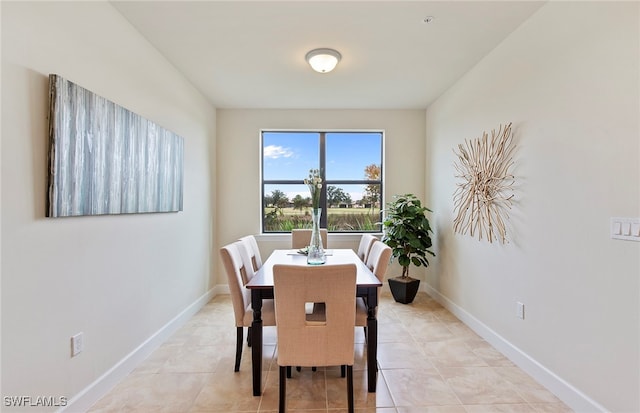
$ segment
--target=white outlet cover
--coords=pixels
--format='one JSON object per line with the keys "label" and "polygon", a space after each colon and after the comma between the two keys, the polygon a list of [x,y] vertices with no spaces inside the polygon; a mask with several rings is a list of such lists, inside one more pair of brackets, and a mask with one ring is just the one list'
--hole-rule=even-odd
{"label": "white outlet cover", "polygon": [[83,333],[79,333],[71,337],[71,345],[72,357],[76,356],[81,352],[83,351]]}

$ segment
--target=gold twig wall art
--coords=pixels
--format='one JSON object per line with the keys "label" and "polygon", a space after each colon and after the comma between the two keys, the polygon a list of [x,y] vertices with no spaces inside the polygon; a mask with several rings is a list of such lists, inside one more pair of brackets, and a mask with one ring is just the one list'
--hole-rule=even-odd
{"label": "gold twig wall art", "polygon": [[502,243],[506,243],[506,227],[505,222],[508,218],[508,211],[511,207],[513,195],[514,176],[511,172],[513,165],[512,155],[513,151],[511,122],[506,126],[501,125],[498,131],[492,129],[490,138],[484,131],[482,137],[460,144],[454,152],[458,159],[453,162],[456,172],[455,177],[461,179],[454,194],[454,207],[456,216],[453,223],[454,232],[462,234],[468,233],[473,237],[477,236],[480,241],[485,236],[491,244],[496,238]]}

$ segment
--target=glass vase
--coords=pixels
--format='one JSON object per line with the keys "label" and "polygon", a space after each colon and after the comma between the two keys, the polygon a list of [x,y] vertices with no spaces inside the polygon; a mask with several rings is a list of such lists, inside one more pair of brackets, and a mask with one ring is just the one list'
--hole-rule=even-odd
{"label": "glass vase", "polygon": [[325,263],[326,259],[325,252],[323,247],[322,238],[320,232],[320,218],[322,210],[321,208],[317,208],[312,210],[312,231],[309,248],[308,247],[307,263],[310,265],[320,265]]}

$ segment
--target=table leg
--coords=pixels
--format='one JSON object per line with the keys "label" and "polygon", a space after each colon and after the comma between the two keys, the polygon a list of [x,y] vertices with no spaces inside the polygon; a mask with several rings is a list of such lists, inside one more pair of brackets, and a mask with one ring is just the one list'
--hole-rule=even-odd
{"label": "table leg", "polygon": [[367,298],[368,315],[367,320],[367,361],[368,383],[368,392],[376,392],[377,372],[377,338],[378,334],[377,329],[377,320],[376,316],[377,300],[377,288],[371,288]]}
{"label": "table leg", "polygon": [[253,396],[261,396],[262,357],[263,325],[261,317],[262,299],[258,290],[254,289],[252,292],[252,306],[254,314],[251,331],[252,337],[252,342],[251,346],[252,350],[252,364],[253,386]]}

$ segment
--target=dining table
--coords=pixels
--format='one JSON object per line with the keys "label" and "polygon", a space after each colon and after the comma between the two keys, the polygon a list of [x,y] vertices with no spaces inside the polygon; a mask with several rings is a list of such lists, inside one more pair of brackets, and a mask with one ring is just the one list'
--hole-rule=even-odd
{"label": "dining table", "polygon": [[[251,300],[253,312],[253,320],[251,326],[252,369],[253,389],[253,396],[261,396],[263,331],[263,325],[261,317],[262,300],[274,298],[273,266],[279,264],[307,266],[306,257],[300,250],[288,250],[274,250],[254,276],[244,287],[251,289]],[[367,308],[366,343],[368,392],[376,392],[377,368],[377,325],[376,310],[378,303],[378,289],[383,285],[380,281],[357,255],[352,249],[331,249],[326,251],[326,263],[321,265],[356,264],[357,269],[356,288],[356,296],[363,298]]]}

